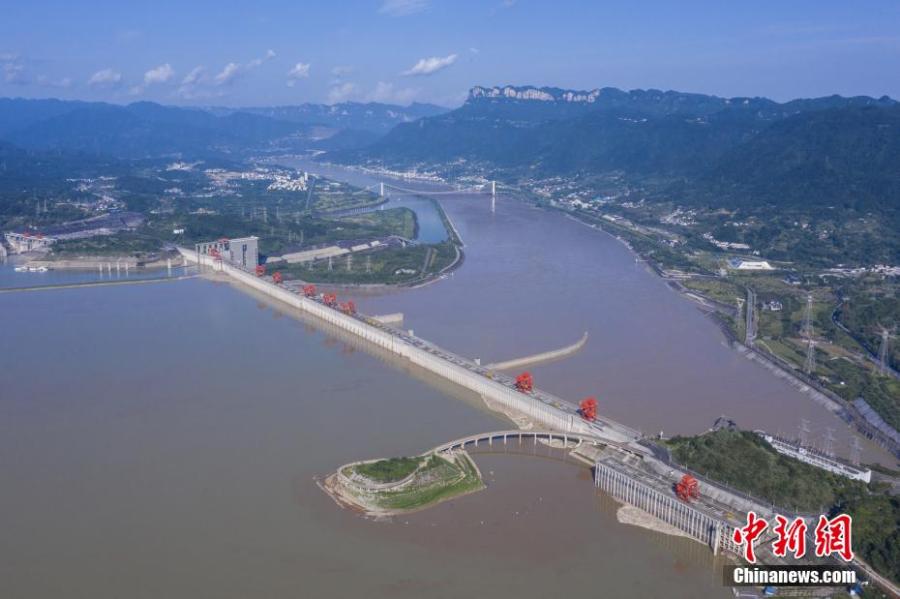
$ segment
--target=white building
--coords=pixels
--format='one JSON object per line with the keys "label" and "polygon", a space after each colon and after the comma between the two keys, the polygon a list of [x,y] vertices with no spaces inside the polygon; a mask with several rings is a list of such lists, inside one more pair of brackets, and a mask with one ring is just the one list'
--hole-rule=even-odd
{"label": "white building", "polygon": [[774,268],[768,261],[762,260],[747,260],[739,258],[733,258],[728,261],[729,265],[732,269],[739,270],[764,271],[774,270]]}
{"label": "white building", "polygon": [[758,430],[757,434],[767,441],[778,453],[788,456],[816,467],[854,480],[859,480],[867,483],[871,482],[871,469],[858,467],[842,462],[811,449],[770,435]]}
{"label": "white building", "polygon": [[195,250],[202,255],[216,255],[236,266],[252,271],[258,264],[258,237],[252,236],[251,237],[231,239],[224,238],[216,241],[196,244]]}

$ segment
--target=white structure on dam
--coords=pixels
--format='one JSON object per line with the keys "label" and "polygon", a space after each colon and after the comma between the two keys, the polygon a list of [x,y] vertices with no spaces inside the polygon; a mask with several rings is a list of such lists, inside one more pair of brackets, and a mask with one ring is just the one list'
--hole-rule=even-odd
{"label": "white structure on dam", "polygon": [[639,432],[604,418],[590,424],[579,416],[575,407],[562,399],[538,390],[529,395],[514,389],[512,378],[491,371],[466,358],[461,357],[405,332],[390,327],[374,319],[361,314],[349,315],[327,306],[316,299],[305,297],[225,262],[189,249],[178,248],[186,261],[209,267],[269,296],[305,312],[393,353],[445,379],[474,391],[489,400],[528,417],[537,425],[555,430],[589,434],[621,444],[630,444],[637,453],[646,454],[647,449],[634,443],[640,438]]}

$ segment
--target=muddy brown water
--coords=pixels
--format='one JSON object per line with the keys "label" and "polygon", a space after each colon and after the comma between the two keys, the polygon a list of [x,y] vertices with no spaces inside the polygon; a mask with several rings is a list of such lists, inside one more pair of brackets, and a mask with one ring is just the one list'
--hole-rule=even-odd
{"label": "muddy brown water", "polygon": [[[270,303],[227,284],[197,278],[166,285],[61,290],[0,296],[0,518],[0,597],[427,597],[494,596],[543,597],[574,593],[590,596],[729,596],[709,550],[696,543],[616,523],[614,502],[593,490],[588,469],[546,449],[541,456],[479,451],[474,456],[488,483],[487,490],[388,522],[374,522],[337,508],[313,480],[352,460],[418,453],[447,440],[475,432],[509,427],[509,422],[485,410],[476,398],[280,311]],[[792,429],[803,415],[819,430],[841,424],[805,396],[726,347],[716,326],[647,271],[615,240],[562,217],[503,200],[493,216],[483,198],[449,198],[444,203],[467,245],[465,265],[452,276],[423,288],[363,296],[358,303],[367,313],[405,312],[407,328],[453,350],[493,362],[570,343],[588,329],[591,340],[577,356],[532,369],[539,385],[570,399],[598,394],[601,412],[647,431],[700,432],[723,412],[747,428]]]}

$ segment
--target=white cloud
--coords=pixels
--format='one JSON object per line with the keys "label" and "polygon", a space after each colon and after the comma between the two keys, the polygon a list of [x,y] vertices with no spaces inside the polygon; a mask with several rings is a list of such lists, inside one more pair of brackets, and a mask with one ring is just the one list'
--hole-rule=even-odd
{"label": "white cloud", "polygon": [[411,88],[395,88],[393,84],[388,82],[379,81],[376,85],[375,89],[367,96],[367,101],[396,104],[409,104],[418,95],[420,90]]}
{"label": "white cloud", "polygon": [[310,65],[309,63],[298,62],[287,72],[287,86],[292,87],[296,84],[299,79],[307,78],[309,77]]}
{"label": "white cloud", "polygon": [[215,76],[213,80],[217,86],[227,84],[234,80],[238,75],[241,69],[240,65],[231,61],[224,67],[222,71]]}
{"label": "white cloud", "polygon": [[114,87],[120,85],[122,81],[122,77],[121,73],[110,68],[106,68],[94,73],[88,80],[88,85],[95,87]]}
{"label": "white cloud", "polygon": [[332,68],[331,72],[333,76],[341,78],[354,72],[354,67],[347,65],[339,65]]}
{"label": "white cloud", "polygon": [[276,53],[270,48],[263,57],[253,59],[244,64],[233,62],[229,62],[213,79],[214,84],[220,86],[228,84],[232,82],[242,74],[258,67],[264,63],[276,57]]}
{"label": "white cloud", "polygon": [[430,3],[429,0],[384,0],[378,11],[379,13],[394,17],[405,16],[421,12],[427,9]]}
{"label": "white cloud", "polygon": [[184,76],[175,94],[177,96],[186,99],[193,99],[204,95],[198,88],[209,83],[209,78],[205,66],[198,65]]}
{"label": "white cloud", "polygon": [[445,57],[432,57],[420,59],[413,67],[403,72],[402,75],[411,76],[417,76],[430,75],[452,65],[457,59],[457,54],[451,54]]}
{"label": "white cloud", "polygon": [[358,94],[358,89],[355,83],[349,82],[345,82],[334,86],[328,91],[328,103],[333,104],[344,102],[354,97]]}
{"label": "white cloud", "polygon": [[172,79],[174,75],[174,71],[170,64],[166,63],[149,70],[144,75],[144,84],[147,85],[166,83]]}
{"label": "white cloud", "polygon": [[263,57],[259,58],[253,59],[247,63],[247,68],[255,68],[262,65],[263,63],[276,57],[276,53],[272,50],[270,48]]}
{"label": "white cloud", "polygon": [[185,76],[181,82],[183,86],[188,85],[194,85],[200,83],[204,77],[206,70],[204,66],[198,66],[193,69]]}

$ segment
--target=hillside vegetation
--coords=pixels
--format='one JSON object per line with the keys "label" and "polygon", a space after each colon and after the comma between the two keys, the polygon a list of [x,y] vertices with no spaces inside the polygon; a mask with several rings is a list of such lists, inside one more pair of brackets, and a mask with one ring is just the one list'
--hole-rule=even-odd
{"label": "hillside vegetation", "polygon": [[837,476],[777,453],[769,444],[752,432],[722,429],[693,437],[676,437],[669,441],[673,456],[678,462],[714,480],[720,481],[785,509],[796,507],[800,512],[827,513],[845,512],[854,517],[854,551],[876,569],[896,581],[900,581],[900,499],[873,485],[868,485]]}

